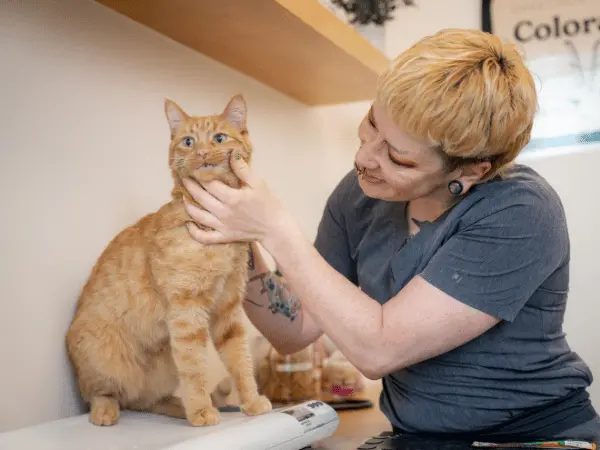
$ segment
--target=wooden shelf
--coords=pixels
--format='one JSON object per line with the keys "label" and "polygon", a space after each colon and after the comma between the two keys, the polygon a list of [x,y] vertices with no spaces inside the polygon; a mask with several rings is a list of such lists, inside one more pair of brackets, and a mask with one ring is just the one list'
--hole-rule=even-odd
{"label": "wooden shelf", "polygon": [[373,97],[377,77],[389,63],[388,58],[350,26],[344,23],[316,0],[95,0],[171,38],[308,105],[322,105],[367,100]]}

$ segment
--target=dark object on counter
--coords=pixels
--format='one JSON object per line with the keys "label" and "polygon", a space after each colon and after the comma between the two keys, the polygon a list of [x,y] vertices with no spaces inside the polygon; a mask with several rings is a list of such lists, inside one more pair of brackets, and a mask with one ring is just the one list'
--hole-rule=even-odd
{"label": "dark object on counter", "polygon": [[367,399],[342,399],[338,400],[334,400],[325,402],[330,405],[334,410],[339,411],[346,410],[365,409],[373,407],[373,403]]}
{"label": "dark object on counter", "polygon": [[461,441],[445,440],[403,435],[395,435],[391,432],[383,432],[378,436],[374,436],[366,440],[356,448],[359,450],[473,450],[471,446],[472,441]]}

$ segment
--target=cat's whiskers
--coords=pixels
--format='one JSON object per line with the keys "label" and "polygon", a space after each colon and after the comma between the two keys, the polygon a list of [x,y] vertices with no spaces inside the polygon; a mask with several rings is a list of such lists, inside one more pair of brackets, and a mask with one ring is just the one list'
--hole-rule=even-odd
{"label": "cat's whiskers", "polygon": [[185,168],[186,162],[186,157],[179,153],[175,152],[172,156],[172,163],[175,169],[181,169]]}

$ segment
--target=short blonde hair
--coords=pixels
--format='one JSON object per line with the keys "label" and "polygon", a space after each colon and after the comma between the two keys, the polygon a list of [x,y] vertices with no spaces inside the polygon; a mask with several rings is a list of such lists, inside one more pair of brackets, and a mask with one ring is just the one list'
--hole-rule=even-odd
{"label": "short blonde hair", "polygon": [[485,179],[493,177],[516,158],[529,141],[537,106],[537,95],[533,78],[516,47],[491,34],[476,30],[447,29],[422,39],[397,57],[378,80],[376,99],[402,131],[439,149],[453,168],[463,163],[490,160],[492,167]]}

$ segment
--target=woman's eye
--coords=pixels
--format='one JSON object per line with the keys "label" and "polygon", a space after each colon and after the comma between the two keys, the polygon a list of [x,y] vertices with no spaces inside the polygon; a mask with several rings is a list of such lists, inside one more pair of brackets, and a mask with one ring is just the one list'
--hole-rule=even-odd
{"label": "woman's eye", "polygon": [[220,143],[218,144],[225,142],[228,138],[228,136],[222,133],[218,133],[213,136],[213,140],[217,143]]}
{"label": "woman's eye", "polygon": [[191,147],[194,145],[194,141],[195,142],[193,137],[185,137],[183,140],[183,145],[187,147]]}
{"label": "woman's eye", "polygon": [[390,155],[389,156],[390,159],[395,165],[408,168],[414,168],[415,166],[415,164],[411,162],[407,162],[399,161]]}

